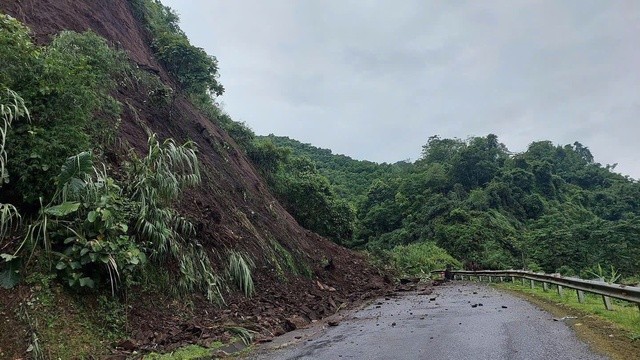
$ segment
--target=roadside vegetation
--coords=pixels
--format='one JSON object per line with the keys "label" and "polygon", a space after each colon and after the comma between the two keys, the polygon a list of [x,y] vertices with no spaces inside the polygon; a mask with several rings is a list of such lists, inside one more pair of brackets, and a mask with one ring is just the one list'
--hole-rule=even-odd
{"label": "roadside vegetation", "polygon": [[563,296],[559,296],[555,285],[550,285],[546,292],[539,284],[532,290],[527,282],[526,286],[518,281],[513,283],[508,282],[496,284],[497,287],[520,292],[543,300],[555,304],[559,304],[586,314],[590,314],[596,316],[602,320],[616,324],[616,326],[625,331],[629,340],[634,342],[640,340],[640,312],[637,304],[615,299],[611,299],[612,310],[608,310],[604,307],[602,296],[588,293],[584,294],[585,303],[580,303],[577,298],[576,292],[570,289],[564,289]]}

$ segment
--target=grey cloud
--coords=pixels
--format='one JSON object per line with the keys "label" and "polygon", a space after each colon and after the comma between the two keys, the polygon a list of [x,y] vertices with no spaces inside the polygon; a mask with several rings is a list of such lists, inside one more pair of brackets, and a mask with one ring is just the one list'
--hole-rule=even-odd
{"label": "grey cloud", "polygon": [[562,144],[579,141],[590,147],[600,163],[619,163],[617,170],[640,178],[640,165],[634,155],[640,152],[640,143],[634,137],[639,130],[640,100],[640,47],[635,45],[640,31],[640,3],[634,0],[609,1],[589,0],[396,1],[280,0],[276,1],[162,0],[181,14],[183,28],[195,43],[219,58],[222,82],[228,90],[222,99],[226,109],[235,119],[247,122],[257,133],[285,135],[361,159],[390,162],[419,157],[421,147],[431,134],[458,138],[495,132],[512,151],[523,151],[531,141],[546,139]]}

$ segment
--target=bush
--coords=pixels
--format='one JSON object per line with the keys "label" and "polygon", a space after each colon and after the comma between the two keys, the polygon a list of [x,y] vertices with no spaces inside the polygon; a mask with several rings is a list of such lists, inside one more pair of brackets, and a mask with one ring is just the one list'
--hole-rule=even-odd
{"label": "bush", "polygon": [[40,48],[32,43],[27,29],[15,20],[5,15],[0,15],[0,43],[6,46],[0,55],[0,64],[10,64],[0,68],[0,87],[10,87],[23,98],[31,113],[31,121],[16,122],[7,135],[7,156],[13,160],[7,166],[10,182],[0,201],[10,202],[37,207],[40,196],[49,199],[52,194],[51,181],[66,158],[90,148],[92,135],[104,133],[105,126],[100,117],[114,119],[119,115],[120,105],[108,94],[125,75],[130,67],[125,53],[110,48],[105,40],[92,32],[78,33],[66,31],[56,36],[50,45]]}
{"label": "bush", "polygon": [[460,268],[462,264],[433,242],[424,242],[422,243],[416,243],[408,245],[402,245],[394,247],[390,252],[390,259],[392,264],[401,272],[407,275],[414,275],[427,274],[434,270],[446,268],[447,264],[455,268]]}

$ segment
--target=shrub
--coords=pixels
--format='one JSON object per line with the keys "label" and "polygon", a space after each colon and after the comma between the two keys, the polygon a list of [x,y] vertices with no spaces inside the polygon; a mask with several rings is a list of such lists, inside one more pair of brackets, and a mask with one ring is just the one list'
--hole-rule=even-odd
{"label": "shrub", "polygon": [[390,252],[390,259],[392,264],[401,272],[408,275],[412,275],[427,274],[433,270],[444,269],[448,264],[459,269],[462,264],[433,242],[424,242],[422,243],[416,243],[408,245],[400,245],[393,248]]}

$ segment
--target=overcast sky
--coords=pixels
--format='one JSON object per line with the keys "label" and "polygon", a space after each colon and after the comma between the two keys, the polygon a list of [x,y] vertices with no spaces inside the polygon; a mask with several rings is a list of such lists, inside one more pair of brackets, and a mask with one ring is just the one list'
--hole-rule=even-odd
{"label": "overcast sky", "polygon": [[220,99],[233,119],[246,122],[257,134],[283,135],[359,159],[387,162],[418,158],[423,145],[431,135],[463,138],[494,133],[512,152],[524,151],[531,141],[550,140],[560,145],[579,141],[590,148],[597,161],[606,164],[618,163],[617,171],[640,179],[640,17],[640,0],[513,1],[436,1],[414,0],[378,1],[316,0],[161,0],[181,15],[181,26],[193,43],[218,58],[225,95]]}

